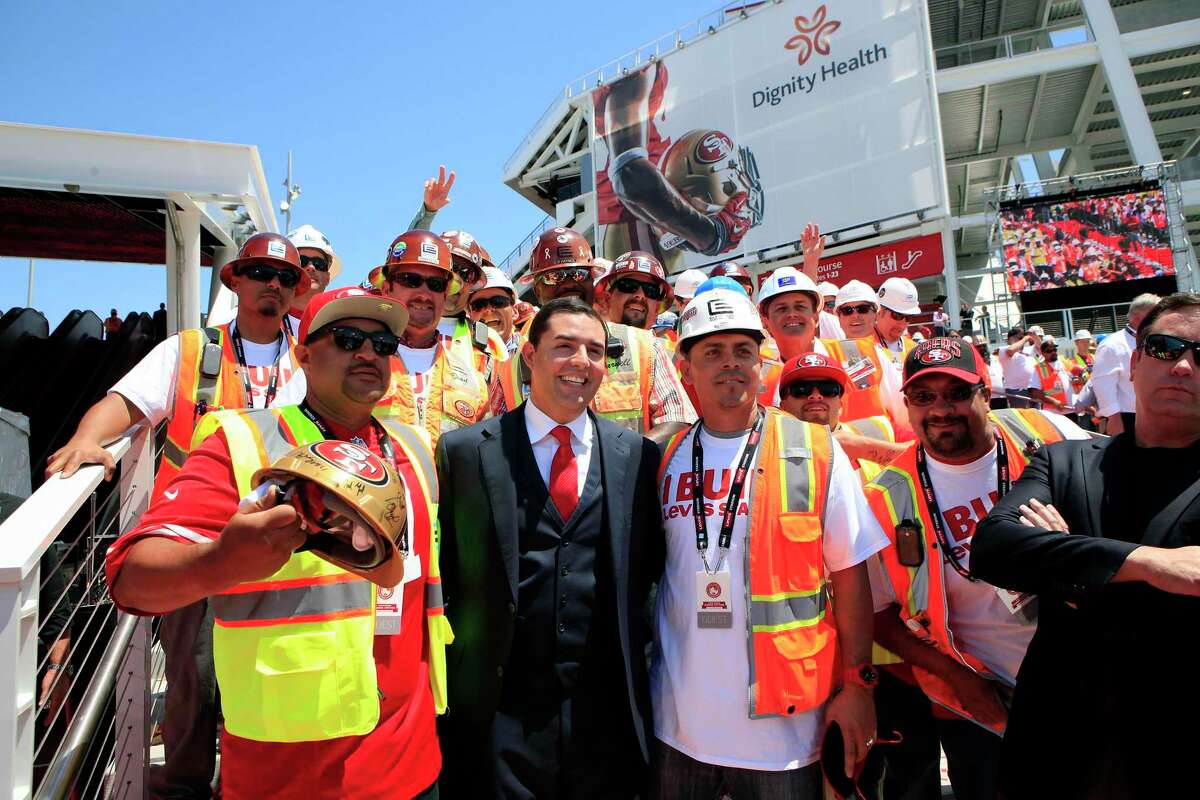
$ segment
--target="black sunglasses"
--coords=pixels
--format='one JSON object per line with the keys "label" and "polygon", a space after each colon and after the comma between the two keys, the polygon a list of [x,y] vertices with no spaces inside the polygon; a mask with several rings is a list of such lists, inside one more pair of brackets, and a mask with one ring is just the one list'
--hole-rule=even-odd
{"label": "black sunglasses", "polygon": [[388,281],[410,289],[418,288],[423,284],[431,291],[435,293],[443,293],[448,289],[449,279],[440,277],[431,277],[409,272],[390,272],[387,276]]}
{"label": "black sunglasses", "polygon": [[315,257],[300,255],[300,261],[301,267],[305,267],[311,266],[319,272],[327,272],[330,267],[330,263],[328,259],[319,256]]}
{"label": "black sunglasses", "polygon": [[590,283],[592,274],[590,269],[584,268],[563,268],[546,271],[537,276],[537,281],[548,286],[555,286],[562,283]]}
{"label": "black sunglasses", "polygon": [[927,390],[911,390],[904,392],[910,404],[914,406],[923,407],[932,405],[941,397],[951,404],[959,404],[969,400],[983,387],[983,383],[972,385],[960,385],[941,393]]}
{"label": "black sunglasses", "polygon": [[663,288],[659,284],[640,281],[630,277],[623,277],[613,281],[613,288],[616,290],[626,294],[634,294],[640,289],[647,298],[653,300],[661,300],[665,293]]}
{"label": "black sunglasses", "polygon": [[840,316],[848,316],[852,314],[866,315],[875,311],[875,306],[870,303],[861,303],[856,305],[845,305],[838,307],[837,311]]}
{"label": "black sunglasses", "polygon": [[296,287],[301,277],[301,273],[293,268],[278,268],[264,264],[252,264],[242,268],[236,273],[255,281],[267,283],[277,278],[282,288],[292,288]]}
{"label": "black sunglasses", "polygon": [[1171,335],[1154,333],[1146,336],[1141,348],[1145,353],[1155,359],[1167,361],[1176,361],[1183,357],[1188,349],[1192,351],[1194,359],[1200,364],[1200,341],[1194,341]]}
{"label": "black sunglasses", "polygon": [[368,339],[372,342],[372,346],[375,353],[381,356],[390,356],[396,353],[399,345],[399,338],[390,332],[384,331],[367,332],[355,327],[347,326],[329,325],[308,337],[308,342],[327,334],[331,335],[336,346],[345,352],[357,352]]}
{"label": "black sunglasses", "polygon": [[809,397],[814,390],[819,391],[822,396],[828,398],[834,398],[841,397],[844,392],[843,387],[835,381],[827,380],[810,381],[806,380],[796,380],[780,388],[780,396],[790,396],[797,399]]}
{"label": "black sunglasses", "polygon": [[489,306],[496,309],[506,308],[514,305],[514,301],[506,295],[497,295],[487,298],[482,298],[470,301],[470,308],[476,312],[481,312]]}

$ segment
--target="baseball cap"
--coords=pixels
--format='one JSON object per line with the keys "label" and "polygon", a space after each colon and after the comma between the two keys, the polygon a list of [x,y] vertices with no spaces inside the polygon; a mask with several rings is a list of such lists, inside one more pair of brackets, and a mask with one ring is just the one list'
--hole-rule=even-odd
{"label": "baseball cap", "polygon": [[783,364],[779,386],[785,386],[796,380],[810,380],[831,379],[836,381],[842,386],[844,390],[848,388],[849,382],[848,375],[838,362],[833,360],[822,354],[814,352],[808,352],[793,357]]}
{"label": "baseball cap", "polygon": [[352,318],[362,318],[380,321],[395,335],[401,335],[408,321],[408,312],[404,306],[374,290],[355,287],[346,287],[325,292],[311,299],[307,306],[298,328],[297,341],[302,344],[306,343],[310,333],[338,320]]}
{"label": "baseball cap", "polygon": [[975,347],[964,344],[962,340],[946,337],[936,337],[918,343],[909,353],[905,360],[903,373],[904,381],[901,389],[906,388],[917,377],[930,374],[945,374],[962,380],[970,384],[989,383],[989,373]]}

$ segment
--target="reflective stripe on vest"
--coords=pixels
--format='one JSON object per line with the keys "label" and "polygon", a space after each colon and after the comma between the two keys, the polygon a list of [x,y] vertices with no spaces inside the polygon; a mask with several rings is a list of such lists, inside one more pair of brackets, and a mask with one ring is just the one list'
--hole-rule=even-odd
{"label": "reflective stripe on vest", "polygon": [[[473,425],[480,408],[486,407],[488,396],[488,386],[479,371],[475,357],[477,352],[467,336],[455,336],[447,340],[439,334],[437,348],[432,369],[427,375],[431,381],[441,375],[441,387],[429,387],[425,409],[426,420],[425,431],[429,438],[429,448],[434,447],[442,434]],[[417,425],[417,412],[410,383],[403,389],[399,388],[399,381],[408,382],[412,380],[398,354],[391,359],[392,373],[388,390],[374,409],[374,416],[381,420],[393,418],[409,426]]]}
{"label": "reflective stripe on vest", "polygon": [[1043,359],[1036,362],[1036,368],[1043,393],[1049,397],[1065,403],[1067,398],[1057,371],[1052,364]]}
{"label": "reflective stripe on vest", "polygon": [[839,340],[825,339],[821,340],[830,358],[841,364],[850,378],[850,390],[843,396],[841,420],[847,422],[867,417],[887,415],[881,388],[884,365],[873,336],[856,339]]}
{"label": "reflective stripe on vest", "polygon": [[[884,570],[900,606],[900,617],[912,634],[934,647],[942,654],[984,675],[988,672],[982,662],[957,648],[949,622],[949,610],[944,580],[943,559],[936,543],[928,508],[917,489],[915,442],[890,466],[885,468],[865,489],[867,499],[890,541],[890,545],[881,554]],[[989,414],[1006,443],[1012,480],[1016,480],[1027,465],[1030,439],[1036,444],[1060,441],[1063,437],[1041,411],[1009,409]],[[931,700],[971,720],[970,715],[958,704],[956,694],[939,677],[913,666],[914,676]],[[900,564],[896,550],[896,529],[902,522],[915,523],[924,557],[920,566],[910,567]],[[1001,725],[992,727],[998,734],[1004,732]],[[1010,430],[1018,430],[1021,435],[1016,437]]]}
{"label": "reflective stripe on vest", "polygon": [[874,416],[844,422],[848,427],[863,436],[881,441],[895,442],[894,428],[889,418],[885,416]]}

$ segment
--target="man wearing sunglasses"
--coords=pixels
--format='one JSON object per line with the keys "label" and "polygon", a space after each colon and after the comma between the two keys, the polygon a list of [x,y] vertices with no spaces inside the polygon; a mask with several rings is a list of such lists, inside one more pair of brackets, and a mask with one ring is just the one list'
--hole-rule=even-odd
{"label": "man wearing sunglasses", "polygon": [[878,296],[866,283],[856,280],[850,280],[838,291],[835,303],[835,310],[845,338],[855,339],[873,336],[875,329],[876,317],[878,309]]}
{"label": "man wearing sunglasses", "polygon": [[1194,745],[1181,726],[1200,716],[1200,696],[1172,678],[1177,669],[1191,670],[1199,652],[1193,624],[1200,614],[1200,548],[1196,547],[1200,520],[1200,294],[1180,293],[1165,297],[1146,314],[1138,330],[1130,365],[1136,397],[1136,428],[1113,437],[1044,448],[976,533],[972,569],[984,580],[1041,597],[1039,627],[1021,671],[1003,747],[1000,784],[1007,797],[1166,797],[1190,794],[1194,779]]}
{"label": "man wearing sunglasses", "polygon": [[[102,463],[109,478],[116,467],[103,445],[145,418],[153,429],[166,420],[166,440],[152,495],[156,499],[176,476],[192,447],[194,430],[209,412],[225,409],[265,408],[291,380],[295,366],[292,339],[282,322],[297,291],[306,291],[309,280],[301,269],[297,250],[284,236],[264,232],[250,237],[239,250],[238,257],[221,268],[220,279],[239,298],[235,322],[210,328],[183,330],[161,342],[111,389],[109,393],[86,413],[69,443],[49,458],[46,474],[72,475],[84,463]],[[151,792],[161,796],[208,797],[216,762],[217,713],[211,657],[211,619],[203,599],[165,616],[159,633],[166,653],[168,689],[163,730],[167,763],[150,773]]]}
{"label": "man wearing sunglasses", "polygon": [[[388,387],[389,356],[397,346],[408,316],[401,305],[373,291],[347,287],[318,295],[310,302],[298,330],[297,358],[309,379],[302,404],[211,416],[213,430],[134,528],[108,550],[105,570],[113,600],[128,612],[150,616],[207,598],[215,611],[212,638],[224,718],[221,753],[221,783],[224,798],[317,797],[433,797],[441,760],[435,727],[435,712],[445,708],[443,644],[447,631],[438,593],[425,591],[439,584],[433,528],[438,486],[432,456],[420,431],[393,420],[375,421],[371,412]],[[383,589],[297,548],[315,531],[303,529],[296,509],[273,490],[256,503],[250,494],[253,475],[300,446],[328,439],[350,442],[392,463],[405,487],[404,576],[399,586]],[[329,460],[341,470],[358,471],[353,462]],[[329,451],[306,450],[313,460]]]}
{"label": "man wearing sunglasses", "polygon": [[[758,310],[740,289],[717,287],[698,294],[683,312],[679,346],[683,380],[697,389],[702,420],[670,440],[664,454],[658,493],[666,526],[667,564],[654,612],[660,648],[650,668],[657,746],[653,795],[663,799],[721,796],[820,799],[822,783],[819,759],[823,726],[836,721],[846,735],[840,764],[850,773],[874,742],[875,728],[871,690],[877,677],[870,664],[871,599],[865,562],[887,542],[866,506],[852,466],[827,429],[757,403],[762,325]],[[831,589],[838,599],[831,611],[824,600]],[[793,659],[803,652],[803,670]]]}
{"label": "man wearing sunglasses", "polygon": [[995,798],[1000,742],[1008,719],[1007,702],[1037,621],[1035,598],[998,589],[972,576],[972,540],[977,524],[1010,488],[1039,447],[1068,438],[1085,439],[1089,435],[1063,417],[1032,409],[989,411],[989,373],[974,347],[954,338],[935,338],[918,343],[904,361],[904,394],[916,439],[865,487],[866,496],[890,543],[872,567],[876,641],[906,663],[889,669],[895,677],[913,681],[938,708],[937,736],[946,755],[956,798]]}
{"label": "man wearing sunglasses", "polygon": [[916,287],[909,279],[893,277],[885,280],[878,291],[878,302],[879,308],[875,325],[876,334],[880,344],[892,354],[892,358],[898,366],[902,365],[907,354],[916,344],[907,333],[910,321],[921,312]]}
{"label": "man wearing sunglasses", "polygon": [[293,333],[297,330],[307,304],[315,296],[325,291],[331,280],[337,276],[340,271],[341,265],[327,237],[313,226],[305,224],[287,233],[287,237],[297,249],[299,255],[301,268],[305,271],[310,281],[310,288],[304,293],[298,292],[293,299],[287,322]]}
{"label": "man wearing sunglasses", "polygon": [[[685,393],[666,346],[647,330],[619,323],[609,323],[605,377],[591,405],[596,413],[629,429],[660,441],[695,419],[695,413]],[[530,272],[520,278],[521,283],[532,284],[540,304],[562,297],[575,297],[590,305],[595,301],[594,262],[591,247],[581,234],[566,227],[555,227],[541,234],[530,255]],[[493,375],[492,411],[495,415],[514,408],[528,396],[529,376],[520,359],[511,359]]]}
{"label": "man wearing sunglasses", "polygon": [[482,323],[498,334],[504,344],[510,358],[516,353],[523,341],[522,337],[515,331],[516,303],[515,289],[511,281],[504,272],[494,267],[483,267],[484,284],[470,293],[467,309],[468,316],[474,324]]}
{"label": "man wearing sunglasses", "polygon": [[595,283],[595,302],[606,314],[608,321],[648,331],[659,314],[672,306],[673,294],[660,262],[651,254],[641,251],[633,251],[620,255],[614,262],[611,269]]}

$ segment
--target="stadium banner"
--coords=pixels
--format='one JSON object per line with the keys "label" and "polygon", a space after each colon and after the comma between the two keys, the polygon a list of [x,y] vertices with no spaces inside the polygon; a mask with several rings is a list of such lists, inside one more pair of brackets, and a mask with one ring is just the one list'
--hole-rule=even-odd
{"label": "stadium banner", "polygon": [[[823,258],[818,262],[818,282],[828,281],[840,287],[852,280],[859,280],[876,289],[889,277],[903,277],[911,280],[941,274],[945,265],[940,232],[890,242]],[[756,277],[759,287],[769,276],[772,270],[766,269]]]}
{"label": "stadium banner", "polygon": [[595,169],[597,254],[611,259],[633,248],[657,255],[670,273],[797,241],[806,222],[817,222],[824,231],[842,230],[919,211],[928,219],[948,214],[936,98],[931,78],[932,59],[924,0],[789,0],[759,6],[753,13],[593,91],[593,164]]}
{"label": "stadium banner", "polygon": [[1009,291],[1014,294],[1170,276],[1175,274],[1164,194],[1161,188],[1140,186],[1063,196],[1037,197],[1001,203],[1000,220],[1002,251]]}

